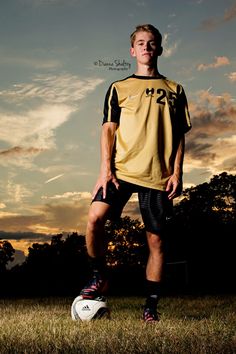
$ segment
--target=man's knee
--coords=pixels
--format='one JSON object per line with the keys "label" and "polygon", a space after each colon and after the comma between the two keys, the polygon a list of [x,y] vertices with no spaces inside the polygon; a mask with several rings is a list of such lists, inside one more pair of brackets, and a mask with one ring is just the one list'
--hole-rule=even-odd
{"label": "man's knee", "polygon": [[161,238],[160,235],[155,234],[148,232],[147,231],[147,235],[148,243],[150,251],[155,251],[162,252],[162,245],[163,243]]}
{"label": "man's knee", "polygon": [[91,228],[95,228],[100,227],[104,225],[107,219],[108,209],[109,211],[109,205],[105,204],[106,203],[94,202],[91,206],[89,211],[88,218],[88,227]]}

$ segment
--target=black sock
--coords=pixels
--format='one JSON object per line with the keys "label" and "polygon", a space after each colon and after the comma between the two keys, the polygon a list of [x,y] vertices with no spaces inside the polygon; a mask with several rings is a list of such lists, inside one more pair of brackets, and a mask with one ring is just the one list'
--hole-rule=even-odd
{"label": "black sock", "polygon": [[98,275],[102,277],[105,277],[106,275],[106,263],[105,256],[96,257],[92,257],[88,256],[89,265],[92,272],[93,273]]}
{"label": "black sock", "polygon": [[154,281],[146,280],[146,299],[145,306],[148,307],[155,307],[155,309],[157,305],[161,295],[161,283],[159,282]]}

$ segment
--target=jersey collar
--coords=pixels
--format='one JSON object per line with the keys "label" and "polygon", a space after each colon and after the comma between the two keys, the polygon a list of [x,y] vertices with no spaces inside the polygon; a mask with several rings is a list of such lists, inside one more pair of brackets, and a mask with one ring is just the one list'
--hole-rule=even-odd
{"label": "jersey collar", "polygon": [[143,80],[150,80],[163,79],[164,77],[163,75],[153,76],[143,76],[134,74],[130,77]]}

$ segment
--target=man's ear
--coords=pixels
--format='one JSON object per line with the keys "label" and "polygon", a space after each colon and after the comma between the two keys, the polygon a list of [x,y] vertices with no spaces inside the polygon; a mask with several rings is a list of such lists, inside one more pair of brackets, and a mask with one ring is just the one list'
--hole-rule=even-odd
{"label": "man's ear", "polygon": [[130,50],[130,54],[132,57],[136,57],[135,51],[133,47],[131,47]]}

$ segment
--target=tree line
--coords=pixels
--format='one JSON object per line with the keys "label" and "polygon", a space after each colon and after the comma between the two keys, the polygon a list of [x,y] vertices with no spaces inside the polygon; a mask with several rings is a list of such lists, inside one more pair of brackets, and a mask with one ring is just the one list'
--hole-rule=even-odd
{"label": "tree line", "polygon": [[[234,247],[236,232],[236,176],[225,172],[215,176],[208,182],[184,190],[181,201],[174,206],[174,216],[168,220],[165,239],[166,257],[165,261],[166,267],[164,282],[166,291],[178,292],[182,291],[207,292],[211,291],[224,292],[235,291],[234,277],[235,263]],[[77,295],[89,275],[84,235],[72,233],[65,237],[61,234],[52,236],[50,243],[33,243],[23,264],[7,269],[7,264],[13,260],[15,251],[10,243],[5,240],[0,240],[0,268],[1,282],[0,295],[16,296],[21,295]],[[128,215],[115,223],[107,222],[105,230],[108,245],[106,259],[109,271],[110,285],[110,292],[117,295],[128,294],[142,294],[146,262],[148,254],[144,227],[140,220],[132,220]]]}

